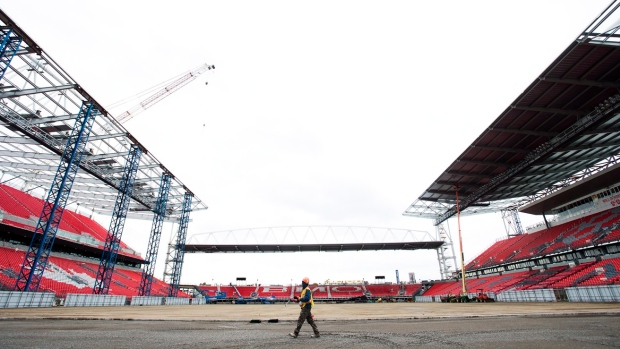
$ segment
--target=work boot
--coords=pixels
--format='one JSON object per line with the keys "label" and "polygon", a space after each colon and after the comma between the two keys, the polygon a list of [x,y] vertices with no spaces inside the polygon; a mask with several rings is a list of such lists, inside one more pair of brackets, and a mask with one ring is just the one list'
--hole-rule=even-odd
{"label": "work boot", "polygon": [[288,335],[293,338],[297,338],[298,335],[294,333],[289,333]]}
{"label": "work boot", "polygon": [[311,338],[320,338],[320,334],[316,333],[318,334],[313,334],[312,333]]}

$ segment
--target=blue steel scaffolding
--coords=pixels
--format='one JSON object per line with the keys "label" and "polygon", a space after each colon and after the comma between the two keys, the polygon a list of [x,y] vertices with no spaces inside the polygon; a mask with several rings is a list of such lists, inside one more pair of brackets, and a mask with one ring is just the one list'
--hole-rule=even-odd
{"label": "blue steel scaffolding", "polygon": [[113,215],[103,251],[93,290],[93,294],[108,294],[109,289],[117,257],[121,242],[121,238],[134,185],[136,175],[139,165],[142,151],[138,145],[132,145],[129,152],[120,184]]}
{"label": "blue steel scaffolding", "polygon": [[15,35],[12,29],[1,29],[3,33],[2,41],[0,44],[0,81],[2,79],[11,62],[13,58],[17,52],[21,44],[22,40],[19,36]]}
{"label": "blue steel scaffolding", "polygon": [[166,208],[171,179],[171,175],[168,173],[163,173],[160,184],[159,192],[154,212],[151,232],[148,244],[147,253],[145,259],[146,263],[143,268],[140,285],[138,291],[138,296],[149,296],[150,294],[155,266],[162,232],[163,223],[166,213]]}
{"label": "blue steel scaffolding", "polygon": [[15,290],[22,291],[37,291],[47,263],[70,192],[96,116],[98,111],[93,104],[84,102],[81,108],[63,154],[37,224],[28,250],[16,281]]}
{"label": "blue steel scaffolding", "polygon": [[189,215],[191,212],[191,205],[193,194],[187,191],[184,195],[184,200],[180,219],[178,232],[171,262],[172,263],[171,267],[172,273],[168,296],[172,297],[176,297],[178,293],[181,274],[184,258],[185,248],[189,219]]}

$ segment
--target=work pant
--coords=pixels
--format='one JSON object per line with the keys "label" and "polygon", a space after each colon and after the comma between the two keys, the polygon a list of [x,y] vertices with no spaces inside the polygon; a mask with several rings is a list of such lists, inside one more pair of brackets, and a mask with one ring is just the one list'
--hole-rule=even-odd
{"label": "work pant", "polygon": [[306,321],[307,321],[310,326],[311,326],[313,330],[315,335],[319,335],[319,331],[312,317],[311,310],[311,309],[306,308],[302,308],[297,322],[297,326],[293,334],[298,335],[302,326],[305,320]]}

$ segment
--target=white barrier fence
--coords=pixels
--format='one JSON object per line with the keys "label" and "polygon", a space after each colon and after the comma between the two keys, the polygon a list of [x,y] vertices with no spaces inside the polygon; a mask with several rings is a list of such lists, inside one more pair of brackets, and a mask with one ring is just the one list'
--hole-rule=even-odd
{"label": "white barrier fence", "polygon": [[161,305],[165,304],[164,301],[165,297],[147,296],[133,296],[130,305],[133,306],[150,306]]}
{"label": "white barrier fence", "polygon": [[508,291],[502,292],[497,294],[495,300],[501,302],[556,302],[556,297],[553,289],[536,289],[534,290]]}
{"label": "white barrier fence", "polygon": [[432,296],[415,296],[415,302],[427,303],[434,302],[434,297]]}
{"label": "white barrier fence", "polygon": [[64,304],[65,307],[92,306],[124,306],[125,304],[126,296],[104,295],[82,294],[67,294]]}
{"label": "white barrier fence", "polygon": [[620,302],[620,285],[610,285],[608,286],[599,286],[577,287],[565,288],[567,297],[570,302]]}
{"label": "white barrier fence", "polygon": [[0,308],[12,308],[35,307],[52,307],[55,299],[55,294],[47,292],[32,292],[10,291],[0,291]]}
{"label": "white barrier fence", "polygon": [[196,298],[192,298],[191,300],[191,304],[194,305],[201,305],[206,304],[206,298],[204,297],[198,297]]}
{"label": "white barrier fence", "polygon": [[163,297],[149,296],[133,296],[130,305],[133,306],[144,306],[167,305],[188,305],[190,304],[195,305],[206,304],[206,301],[204,297],[192,298]]}
{"label": "white barrier fence", "polygon": [[165,305],[189,305],[190,303],[190,298],[186,298],[170,297],[166,297],[165,300]]}

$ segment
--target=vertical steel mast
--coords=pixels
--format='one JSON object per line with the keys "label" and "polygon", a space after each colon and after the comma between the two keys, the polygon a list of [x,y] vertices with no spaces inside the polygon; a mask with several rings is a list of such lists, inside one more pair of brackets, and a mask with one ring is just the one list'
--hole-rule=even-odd
{"label": "vertical steel mast", "polygon": [[69,137],[59,165],[37,224],[28,250],[16,281],[15,290],[22,291],[37,291],[46,266],[71,189],[83,154],[98,111],[94,104],[89,102],[84,102],[77,117],[76,122]]}
{"label": "vertical steel mast", "polygon": [[102,254],[93,290],[93,294],[107,294],[109,289],[119,249],[120,249],[121,238],[129,206],[130,201],[142,151],[138,145],[132,145],[128,154],[122,178],[119,187],[119,192],[117,196],[114,210],[110,226]]}
{"label": "vertical steel mast", "polygon": [[154,212],[151,232],[148,244],[146,257],[145,259],[146,263],[143,269],[140,284],[138,291],[138,296],[149,296],[150,294],[155,266],[159,247],[164,219],[166,214],[166,208],[171,179],[171,175],[168,173],[163,173],[160,184],[159,192]]}
{"label": "vertical steel mast", "polygon": [[2,30],[3,34],[2,41],[0,44],[0,81],[2,79],[11,62],[13,58],[16,54],[22,42],[22,38],[14,34],[12,29]]}
{"label": "vertical steel mast", "polygon": [[166,272],[164,273],[164,277],[170,274],[170,284],[168,296],[173,297],[177,296],[180,280],[184,257],[187,231],[189,220],[189,215],[191,211],[191,204],[193,196],[192,192],[186,192],[184,198],[176,242],[172,245],[173,249],[171,252],[169,248],[166,264]]}

